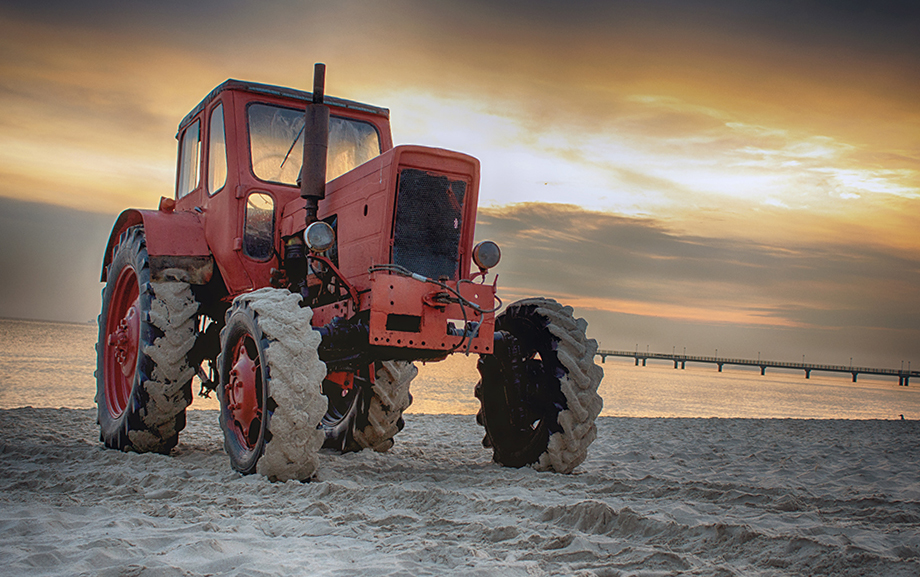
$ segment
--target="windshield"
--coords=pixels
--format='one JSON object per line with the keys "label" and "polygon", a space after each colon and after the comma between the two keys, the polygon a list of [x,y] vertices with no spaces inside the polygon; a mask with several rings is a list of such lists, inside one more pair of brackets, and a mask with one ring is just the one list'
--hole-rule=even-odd
{"label": "windshield", "polygon": [[[263,104],[251,104],[248,109],[251,158],[253,171],[256,177],[262,180],[292,185],[296,185],[302,164],[304,111]],[[371,123],[332,116],[330,120],[326,176],[328,181],[334,179],[380,154],[379,134]]]}

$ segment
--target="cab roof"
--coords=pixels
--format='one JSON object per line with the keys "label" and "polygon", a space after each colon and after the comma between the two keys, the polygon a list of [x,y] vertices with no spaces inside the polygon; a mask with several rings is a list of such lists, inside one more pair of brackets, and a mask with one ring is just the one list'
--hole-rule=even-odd
{"label": "cab roof", "polygon": [[[295,89],[240,80],[228,79],[216,87],[193,109],[183,118],[178,127],[177,136],[192,120],[202,110],[222,92],[230,90],[261,94],[307,102],[312,102],[312,93]],[[384,108],[330,96],[324,96],[324,104],[334,107],[360,111],[384,117],[389,119],[389,110]]]}

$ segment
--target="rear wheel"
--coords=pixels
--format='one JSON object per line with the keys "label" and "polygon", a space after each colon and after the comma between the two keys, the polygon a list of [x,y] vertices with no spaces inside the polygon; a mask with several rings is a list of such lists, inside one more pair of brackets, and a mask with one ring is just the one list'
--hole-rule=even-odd
{"label": "rear wheel", "polygon": [[377,364],[377,370],[365,422],[360,422],[355,432],[355,438],[360,446],[380,452],[388,451],[393,445],[395,435],[404,428],[403,412],[411,405],[412,399],[409,389],[411,382],[419,372],[412,362],[400,361],[384,361]]}
{"label": "rear wheel", "polygon": [[346,371],[337,371],[328,373],[323,383],[323,391],[328,400],[327,410],[321,422],[321,426],[325,439],[323,447],[333,449],[343,453],[363,450],[362,446],[358,444],[354,437],[355,428],[361,418],[366,418],[370,397],[371,386],[364,374]]}
{"label": "rear wheel", "polygon": [[596,438],[595,420],[604,404],[596,391],[604,372],[594,361],[598,343],[586,337],[586,321],[572,317],[572,309],[549,299],[536,298],[515,302],[496,318],[495,330],[508,334],[508,343],[496,344],[494,355],[480,355],[478,366],[481,378],[474,391],[481,404],[476,420],[485,428],[484,447],[492,447],[494,461],[512,467],[531,465],[538,469],[569,473],[586,458],[588,445]]}
{"label": "rear wheel", "polygon": [[188,355],[196,339],[196,314],[198,307],[189,284],[180,280],[151,283],[144,229],[135,225],[123,233],[107,271],[107,277],[99,323],[99,338],[97,344],[97,401],[101,438],[107,447],[142,452],[168,453],[178,442],[178,435],[185,425],[185,410],[191,401],[191,381],[196,371],[189,364]]}
{"label": "rear wheel", "polygon": [[221,332],[221,352],[217,362],[219,378],[220,421],[232,467],[243,474],[260,473],[272,480],[307,480],[316,472],[317,454],[324,436],[317,428],[326,407],[326,400],[320,389],[326,371],[316,352],[321,338],[310,326],[312,310],[300,307],[300,296],[283,289],[266,288],[237,297],[227,313],[225,326]]}
{"label": "rear wheel", "polygon": [[410,384],[419,371],[412,363],[403,361],[384,361],[375,363],[376,370],[373,384],[361,374],[343,372],[329,373],[324,384],[324,390],[329,400],[329,406],[322,422],[326,440],[323,446],[344,452],[357,451],[367,448],[383,453],[393,447],[395,435],[404,428],[403,412],[411,403]]}

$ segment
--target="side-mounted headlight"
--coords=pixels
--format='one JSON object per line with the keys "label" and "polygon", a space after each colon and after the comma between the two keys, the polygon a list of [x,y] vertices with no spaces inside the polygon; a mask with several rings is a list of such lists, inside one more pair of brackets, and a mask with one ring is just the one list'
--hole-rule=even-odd
{"label": "side-mounted headlight", "polygon": [[474,262],[480,269],[484,271],[492,268],[498,264],[501,257],[501,253],[500,249],[496,243],[490,240],[480,241],[473,249],[472,256]]}
{"label": "side-mounted headlight", "polygon": [[323,253],[333,246],[335,242],[335,234],[333,229],[328,223],[321,221],[315,221],[308,226],[304,233],[304,239],[306,244],[311,251],[315,253]]}

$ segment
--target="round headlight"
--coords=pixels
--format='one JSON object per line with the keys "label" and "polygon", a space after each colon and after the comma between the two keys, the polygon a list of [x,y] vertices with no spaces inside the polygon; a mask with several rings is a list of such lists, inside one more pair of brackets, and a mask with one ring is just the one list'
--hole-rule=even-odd
{"label": "round headlight", "polygon": [[501,256],[501,252],[497,244],[489,240],[478,243],[473,250],[472,257],[476,265],[481,269],[491,269],[499,263]]}
{"label": "round headlight", "polygon": [[321,221],[317,221],[310,224],[306,229],[304,233],[305,242],[310,250],[315,253],[323,253],[333,246],[335,242],[335,234],[332,228],[328,223]]}

